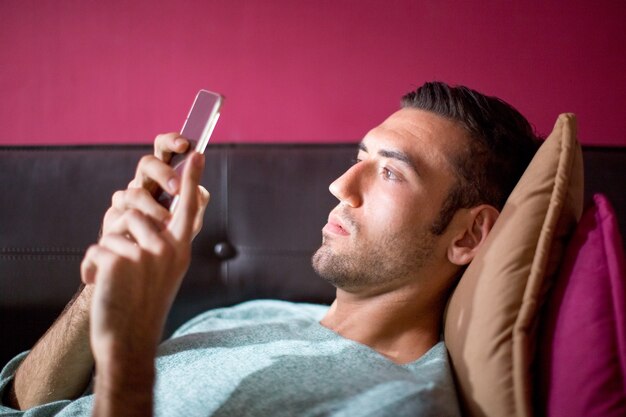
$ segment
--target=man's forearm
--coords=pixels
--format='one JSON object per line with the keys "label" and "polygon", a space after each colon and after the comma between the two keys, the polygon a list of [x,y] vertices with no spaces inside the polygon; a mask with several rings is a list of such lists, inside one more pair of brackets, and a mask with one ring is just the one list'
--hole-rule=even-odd
{"label": "man's forearm", "polygon": [[73,399],[83,393],[90,380],[94,362],[89,343],[89,307],[91,295],[91,288],[86,287],[79,291],[53,325],[37,343],[19,367],[16,373],[11,394],[8,399],[10,405],[15,408],[26,409],[42,404],[63,399]]}

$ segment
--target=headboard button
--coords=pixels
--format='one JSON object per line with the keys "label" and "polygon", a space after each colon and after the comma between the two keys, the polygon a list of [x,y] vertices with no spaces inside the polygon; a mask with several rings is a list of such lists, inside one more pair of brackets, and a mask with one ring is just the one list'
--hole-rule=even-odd
{"label": "headboard button", "polygon": [[234,257],[236,254],[235,248],[231,244],[227,242],[218,242],[214,247],[214,252],[217,257],[223,260],[226,260]]}

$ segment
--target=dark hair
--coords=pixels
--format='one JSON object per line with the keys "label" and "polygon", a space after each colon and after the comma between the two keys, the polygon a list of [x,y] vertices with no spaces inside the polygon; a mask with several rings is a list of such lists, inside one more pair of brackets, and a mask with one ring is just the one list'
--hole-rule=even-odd
{"label": "dark hair", "polygon": [[469,139],[467,149],[454,157],[453,163],[458,180],[449,193],[442,207],[441,212],[431,231],[438,235],[443,233],[458,209],[469,208],[485,203],[501,209],[538,148],[540,142],[529,122],[515,108],[498,98],[486,96],[466,87],[460,86],[453,87],[441,82],[429,82],[402,97],[402,107],[419,109],[430,112],[456,122],[467,131]]}

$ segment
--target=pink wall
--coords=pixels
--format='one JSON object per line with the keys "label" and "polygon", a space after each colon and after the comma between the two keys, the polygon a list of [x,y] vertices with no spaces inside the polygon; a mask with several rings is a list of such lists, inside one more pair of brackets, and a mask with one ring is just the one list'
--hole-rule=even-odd
{"label": "pink wall", "polygon": [[427,80],[435,79],[464,84],[505,99],[525,113],[541,132],[548,133],[559,111],[578,113],[582,143],[626,145],[626,52],[626,1],[519,1],[484,0],[480,2],[456,0],[427,1],[405,0],[261,0],[167,1],[7,0],[0,2],[0,144],[150,142],[157,132],[178,130],[197,89],[204,87],[224,93],[228,97],[214,137],[221,142],[314,142],[355,141],[397,107],[400,95]]}

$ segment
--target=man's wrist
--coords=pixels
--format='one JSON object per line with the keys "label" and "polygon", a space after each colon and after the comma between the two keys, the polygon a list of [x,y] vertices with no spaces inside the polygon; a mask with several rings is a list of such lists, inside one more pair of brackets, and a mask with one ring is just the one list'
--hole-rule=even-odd
{"label": "man's wrist", "polygon": [[105,382],[116,381],[123,383],[127,381],[130,383],[141,383],[143,380],[150,384],[154,377],[155,370],[154,365],[155,352],[148,349],[133,349],[126,345],[117,343],[111,343],[96,360],[96,367],[97,375],[102,375]]}
{"label": "man's wrist", "polygon": [[95,402],[94,415],[102,416],[125,415],[133,416],[138,415],[146,416],[152,414],[153,388],[155,376],[154,361],[151,356],[149,361],[145,359],[136,361],[127,359],[121,360],[120,358],[97,362],[96,366],[95,389]]}

